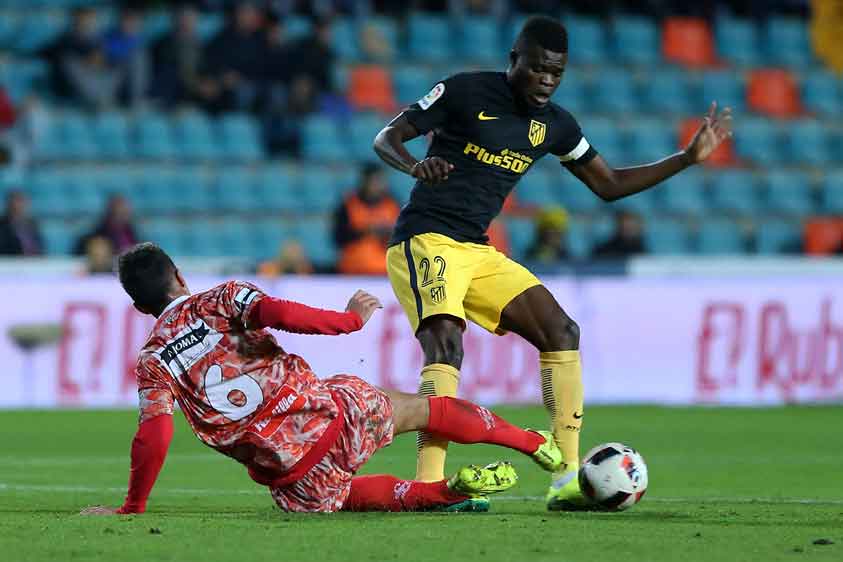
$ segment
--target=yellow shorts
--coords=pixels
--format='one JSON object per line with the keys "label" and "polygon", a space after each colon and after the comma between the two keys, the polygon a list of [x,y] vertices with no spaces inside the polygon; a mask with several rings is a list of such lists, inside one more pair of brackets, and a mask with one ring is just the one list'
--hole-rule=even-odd
{"label": "yellow shorts", "polygon": [[394,293],[404,309],[415,333],[424,318],[444,314],[471,321],[493,333],[504,333],[499,328],[501,314],[505,306],[525,290],[540,284],[539,280],[524,267],[488,245],[458,242],[442,234],[424,233],[389,248],[387,254],[387,271]]}

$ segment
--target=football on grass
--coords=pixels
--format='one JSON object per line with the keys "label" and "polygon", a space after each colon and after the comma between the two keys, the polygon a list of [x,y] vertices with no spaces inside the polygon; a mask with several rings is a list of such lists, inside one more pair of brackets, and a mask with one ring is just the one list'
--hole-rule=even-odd
{"label": "football on grass", "polygon": [[606,443],[591,449],[587,454],[579,471],[580,488],[586,497],[603,509],[611,511],[625,510],[640,501],[646,491],[648,484],[648,471],[644,459],[635,449],[620,443]]}

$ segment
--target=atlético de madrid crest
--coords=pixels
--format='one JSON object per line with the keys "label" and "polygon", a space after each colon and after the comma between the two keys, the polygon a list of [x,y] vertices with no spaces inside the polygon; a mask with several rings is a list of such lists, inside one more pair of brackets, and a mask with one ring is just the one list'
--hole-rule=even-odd
{"label": "atl\u00e9tico de madrid crest", "polygon": [[528,136],[532,146],[536,147],[544,142],[546,133],[546,124],[533,120],[531,120],[530,125],[529,132]]}

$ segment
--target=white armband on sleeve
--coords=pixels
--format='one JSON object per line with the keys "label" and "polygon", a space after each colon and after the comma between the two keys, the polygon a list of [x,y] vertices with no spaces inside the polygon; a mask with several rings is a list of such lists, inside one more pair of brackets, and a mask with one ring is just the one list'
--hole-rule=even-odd
{"label": "white armband on sleeve", "polygon": [[587,152],[590,147],[590,145],[584,137],[582,137],[579,142],[575,147],[575,148],[568,153],[564,155],[559,155],[559,160],[562,162],[568,162],[577,160],[581,157]]}

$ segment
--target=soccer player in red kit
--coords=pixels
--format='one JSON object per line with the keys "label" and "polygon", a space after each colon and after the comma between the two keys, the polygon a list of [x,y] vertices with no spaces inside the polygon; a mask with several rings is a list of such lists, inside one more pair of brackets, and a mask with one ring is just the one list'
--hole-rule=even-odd
{"label": "soccer player in red kit", "polygon": [[345,312],[328,311],[270,297],[251,284],[232,281],[192,296],[171,258],[155,244],[143,243],[127,251],[119,260],[119,280],[139,311],[158,318],[139,355],[136,371],[139,393],[140,424],[132,445],[128,496],[121,508],[91,507],[84,514],[144,513],[149,495],[166,456],[173,432],[172,413],[177,400],[194,433],[203,443],[245,465],[253,481],[268,487],[275,502],[282,510],[298,512],[371,511],[407,511],[472,506],[481,511],[489,507],[485,495],[510,488],[518,477],[509,463],[464,467],[452,479],[427,483],[400,480],[390,475],[353,476],[375,451],[390,444],[395,434],[423,430],[458,443],[495,443],[527,454],[548,472],[559,467],[563,458],[550,433],[519,429],[484,408],[449,396],[428,398],[379,389],[352,375],[339,375],[320,381],[301,357],[285,352],[265,327],[298,333],[339,335],[360,330],[380,304],[375,297],[359,290],[351,299]]}

